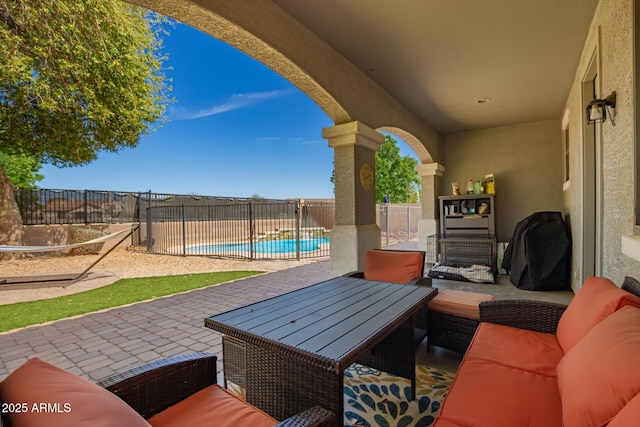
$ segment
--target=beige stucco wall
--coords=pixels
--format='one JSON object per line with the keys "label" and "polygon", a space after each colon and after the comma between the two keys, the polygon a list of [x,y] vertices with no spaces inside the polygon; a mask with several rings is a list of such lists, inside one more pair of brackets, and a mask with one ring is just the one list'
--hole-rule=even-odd
{"label": "beige stucco wall", "polygon": [[440,190],[440,195],[451,195],[451,182],[459,182],[463,193],[466,189],[466,184],[469,179],[482,179],[487,173],[493,173],[496,181],[495,213],[497,238],[501,242],[508,242],[517,223],[534,212],[545,211],[563,211],[562,190],[563,178],[561,123],[558,119],[538,122],[473,131],[447,135],[444,142],[445,172]]}
{"label": "beige stucco wall", "polygon": [[570,169],[579,173],[572,173],[570,187],[565,194],[566,208],[569,213],[574,245],[573,262],[572,286],[576,291],[581,285],[580,278],[583,217],[582,213],[583,187],[582,165],[583,153],[582,145],[584,113],[582,108],[581,85],[594,52],[599,54],[597,91],[603,98],[613,91],[617,92],[615,127],[608,119],[601,127],[601,190],[602,203],[601,224],[602,270],[596,273],[609,278],[620,285],[625,275],[640,277],[640,263],[622,254],[621,245],[623,235],[632,235],[634,226],[634,143],[633,60],[633,0],[628,0],[600,1],[590,29],[571,91],[566,104],[570,118]]}

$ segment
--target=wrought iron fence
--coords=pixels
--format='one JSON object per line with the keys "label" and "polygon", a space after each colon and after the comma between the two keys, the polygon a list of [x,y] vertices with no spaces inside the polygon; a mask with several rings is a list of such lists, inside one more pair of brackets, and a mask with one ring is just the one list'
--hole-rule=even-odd
{"label": "wrought iron fence", "polygon": [[[62,225],[73,224],[146,222],[146,208],[160,206],[202,206],[235,204],[254,200],[247,198],[241,198],[170,194],[147,192],[131,192],[87,190],[31,189],[16,189],[15,196],[23,221],[23,225]],[[270,202],[275,201],[268,199],[257,200]]]}
{"label": "wrought iron fence", "polygon": [[421,205],[417,204],[377,204],[377,223],[381,230],[381,244],[383,247],[392,245],[398,243],[418,239],[418,225],[421,218]]}
{"label": "wrought iron fence", "polygon": [[[24,225],[54,225],[116,223],[141,223],[133,239],[134,244],[146,244],[150,252],[181,255],[210,255],[233,258],[260,259],[299,259],[329,255],[329,234],[334,225],[335,207],[333,202],[306,202],[299,200],[285,200],[166,194],[162,193],[83,190],[17,189],[16,194]],[[379,204],[377,208],[377,223],[381,229],[382,247],[417,239],[421,209],[420,205],[401,205]]]}
{"label": "wrought iron fence", "polygon": [[204,206],[163,206],[151,207],[147,209],[143,240],[146,244],[149,252],[178,255],[202,255],[244,259],[299,259],[329,256],[330,240],[329,236],[334,224],[334,205],[326,203],[306,203],[297,201],[269,203],[254,202],[235,204]]}

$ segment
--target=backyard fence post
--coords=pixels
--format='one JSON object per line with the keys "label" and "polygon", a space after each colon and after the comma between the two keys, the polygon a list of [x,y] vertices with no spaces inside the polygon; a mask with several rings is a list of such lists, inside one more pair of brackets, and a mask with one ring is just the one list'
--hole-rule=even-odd
{"label": "backyard fence post", "polygon": [[253,213],[253,204],[250,200],[249,203],[249,240],[250,256],[250,260],[254,260],[254,242],[253,244],[254,239],[253,226],[254,228]]}
{"label": "backyard fence post", "polygon": [[405,241],[409,241],[409,238],[411,230],[411,206],[409,205],[407,205],[407,232]]}
{"label": "backyard fence post", "polygon": [[146,210],[147,232],[147,237],[146,241],[147,251],[153,253],[152,242],[152,227],[151,212],[151,208],[147,206]]}
{"label": "backyard fence post", "polygon": [[150,189],[148,192],[148,205],[151,209],[152,205],[152,192]]}
{"label": "backyard fence post", "polygon": [[183,252],[183,256],[186,256],[186,233],[185,212],[185,207],[184,203],[181,207],[182,227],[182,234]]}
{"label": "backyard fence post", "polygon": [[296,231],[296,260],[300,260],[300,243],[301,235],[300,237],[301,229],[300,221],[301,213],[301,204],[299,199],[295,206]]}
{"label": "backyard fence post", "polygon": [[87,224],[88,224],[88,201],[87,194],[88,190],[85,189],[83,194],[84,196],[84,223]]}
{"label": "backyard fence post", "polygon": [[142,241],[142,215],[141,208],[142,210],[141,203],[141,194],[142,193],[138,192],[138,197],[136,205],[137,209],[138,219],[138,243],[139,245]]}
{"label": "backyard fence post", "polygon": [[384,246],[389,246],[389,204],[385,204],[385,226],[386,234],[385,232],[386,238],[386,245]]}

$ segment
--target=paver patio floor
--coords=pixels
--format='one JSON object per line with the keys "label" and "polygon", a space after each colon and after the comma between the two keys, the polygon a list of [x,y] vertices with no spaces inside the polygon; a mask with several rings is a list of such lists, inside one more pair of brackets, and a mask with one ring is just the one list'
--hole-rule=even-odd
{"label": "paver patio floor", "polygon": [[205,317],[301,288],[330,278],[328,260],[256,276],[193,291],[59,321],[0,334],[0,381],[29,358],[35,356],[94,381],[109,375],[161,358],[203,351],[214,353],[219,356],[218,371],[222,370],[221,360],[222,356],[221,335],[203,326]]}

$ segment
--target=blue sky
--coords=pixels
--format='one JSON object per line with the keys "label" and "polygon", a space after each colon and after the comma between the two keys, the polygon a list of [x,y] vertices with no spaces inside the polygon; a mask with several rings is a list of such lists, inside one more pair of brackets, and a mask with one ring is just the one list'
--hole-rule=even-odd
{"label": "blue sky", "polygon": [[[169,56],[166,73],[172,80],[174,102],[168,106],[166,123],[158,130],[143,138],[136,148],[123,150],[117,154],[101,153],[97,161],[84,167],[61,168],[45,165],[41,171],[46,177],[37,184],[42,188],[59,189],[133,191],[220,196],[249,197],[256,194],[269,198],[333,198],[333,184],[329,181],[332,170],[333,151],[322,137],[322,129],[334,125],[328,116],[310,99],[286,80],[250,57],[203,33],[183,24],[177,24],[164,39],[165,51]],[[410,154],[410,149],[400,141],[401,154]]]}

